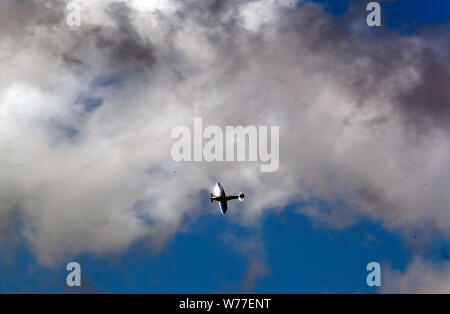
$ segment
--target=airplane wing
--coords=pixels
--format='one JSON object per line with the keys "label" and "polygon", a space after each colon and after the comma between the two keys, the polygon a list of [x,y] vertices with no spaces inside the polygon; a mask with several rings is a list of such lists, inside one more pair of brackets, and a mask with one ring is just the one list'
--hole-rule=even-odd
{"label": "airplane wing", "polygon": [[219,207],[223,215],[224,214],[225,214],[227,210],[227,201],[219,201],[218,204],[219,202]]}

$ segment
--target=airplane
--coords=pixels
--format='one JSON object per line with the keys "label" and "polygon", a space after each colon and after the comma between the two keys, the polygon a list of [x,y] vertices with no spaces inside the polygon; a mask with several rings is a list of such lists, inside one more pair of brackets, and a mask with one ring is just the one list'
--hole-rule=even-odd
{"label": "airplane", "polygon": [[212,204],[214,202],[212,201],[217,201],[221,212],[224,215],[227,211],[227,201],[235,199],[238,199],[239,201],[243,201],[245,196],[242,192],[239,192],[238,195],[232,195],[230,196],[226,195],[225,191],[223,187],[220,183],[221,182],[217,182],[213,189],[212,193],[210,193],[210,200]]}

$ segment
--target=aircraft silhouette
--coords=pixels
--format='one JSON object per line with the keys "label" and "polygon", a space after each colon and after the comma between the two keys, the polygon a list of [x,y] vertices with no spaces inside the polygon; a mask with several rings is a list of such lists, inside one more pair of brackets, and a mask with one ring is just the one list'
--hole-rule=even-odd
{"label": "aircraft silhouette", "polygon": [[225,191],[223,187],[220,183],[221,182],[217,182],[213,189],[212,193],[210,193],[210,199],[211,203],[215,201],[217,201],[219,206],[219,208],[222,214],[225,214],[227,211],[227,203],[229,200],[238,199],[239,201],[243,201],[245,196],[242,192],[239,192],[238,195],[232,195],[230,196],[226,195]]}

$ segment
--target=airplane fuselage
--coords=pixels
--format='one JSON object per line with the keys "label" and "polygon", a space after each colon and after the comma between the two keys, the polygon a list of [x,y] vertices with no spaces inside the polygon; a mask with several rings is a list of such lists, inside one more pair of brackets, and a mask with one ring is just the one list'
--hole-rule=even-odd
{"label": "airplane fuselage", "polygon": [[211,197],[211,200],[216,201],[228,201],[234,199],[238,199],[238,196],[222,196],[214,197],[215,196]]}

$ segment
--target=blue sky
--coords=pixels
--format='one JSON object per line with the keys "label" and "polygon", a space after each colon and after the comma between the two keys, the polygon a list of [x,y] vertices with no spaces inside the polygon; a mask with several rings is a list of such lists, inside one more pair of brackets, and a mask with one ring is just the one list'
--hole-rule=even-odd
{"label": "blue sky", "polygon": [[[368,287],[365,282],[367,273],[365,267],[369,261],[377,261],[382,265],[388,265],[402,270],[412,257],[403,246],[401,238],[376,224],[366,221],[342,230],[333,230],[317,225],[304,216],[298,214],[288,207],[280,214],[269,214],[259,227],[240,227],[231,221],[232,211],[226,216],[220,215],[216,206],[208,206],[203,209],[217,214],[205,215],[187,227],[187,232],[177,234],[159,254],[151,251],[147,238],[137,242],[128,250],[119,254],[96,258],[91,255],[82,255],[74,258],[82,267],[82,288],[67,288],[64,283],[67,273],[64,264],[59,265],[61,271],[53,271],[38,265],[28,248],[19,249],[14,263],[10,265],[2,264],[0,292],[41,292],[46,293],[67,292],[136,293],[226,293],[243,292],[243,283],[248,270],[250,258],[259,259],[270,268],[270,272],[256,280],[252,293],[374,293],[377,289]],[[236,242],[227,243],[228,235],[233,235],[241,241],[256,241],[263,246],[249,257],[233,246]],[[231,210],[240,210],[237,205]]]}
{"label": "blue sky", "polygon": [[[450,2],[443,0],[385,0],[379,1],[382,11],[382,24],[391,29],[413,32],[419,30],[424,26],[448,24],[449,20]],[[314,2],[320,3],[325,6],[327,12],[336,16],[339,16],[347,12],[347,9],[352,6],[364,8],[365,10],[366,4],[372,1],[332,0],[314,0]],[[364,18],[367,15],[363,14]]]}
{"label": "blue sky", "polygon": [[[147,237],[135,243],[128,249],[115,254],[96,256],[89,254],[73,256],[71,260],[81,263],[83,287],[79,288],[67,288],[65,284],[65,262],[52,270],[40,265],[24,240],[14,251],[12,259],[5,256],[0,260],[0,292],[54,292],[171,293],[224,293],[242,292],[248,280],[252,281],[251,292],[260,293],[378,293],[377,289],[366,286],[366,264],[375,261],[381,263],[382,269],[386,266],[403,271],[413,259],[412,247],[405,242],[399,230],[388,230],[376,222],[364,219],[352,226],[339,230],[318,224],[306,216],[296,213],[295,208],[300,204],[291,204],[277,213],[266,214],[258,226],[240,226],[233,221],[233,211],[239,210],[241,204],[231,204],[227,216],[220,215],[218,209],[206,200],[203,211],[209,213],[185,225],[184,231],[176,234],[161,251],[154,252]],[[396,1],[381,1],[384,26],[407,35],[419,32],[426,26],[449,23],[450,2],[434,0],[400,0]],[[442,240],[424,254],[428,258],[438,263],[442,261],[449,250],[446,242]],[[323,1],[317,1],[325,5],[329,13],[340,16],[346,12],[350,1]],[[100,98],[78,99],[85,104],[88,111],[93,111],[103,103]],[[262,267],[253,280],[248,278],[249,271],[256,261]],[[239,243],[255,245],[256,249],[247,253]]]}

